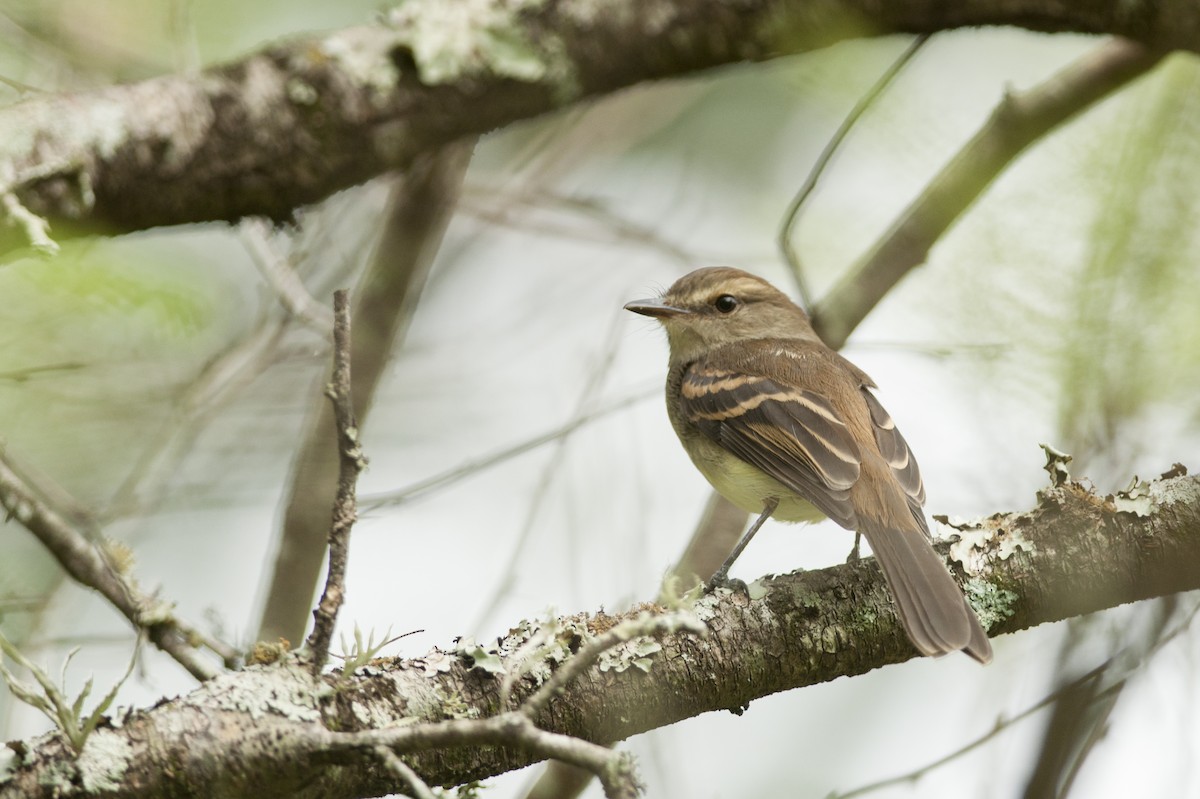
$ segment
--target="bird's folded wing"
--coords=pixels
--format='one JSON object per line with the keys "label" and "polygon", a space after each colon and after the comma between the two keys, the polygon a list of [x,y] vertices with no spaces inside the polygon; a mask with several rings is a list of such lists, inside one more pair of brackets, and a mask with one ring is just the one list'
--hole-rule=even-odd
{"label": "bird's folded wing", "polygon": [[681,388],[681,408],[684,414],[702,433],[736,456],[754,466],[803,497],[844,527],[855,528],[857,521],[848,494],[860,475],[860,452],[848,428],[830,403],[816,392],[782,386],[768,378],[697,363],[684,372]]}
{"label": "bird's folded wing", "polygon": [[876,443],[881,455],[889,466],[898,483],[907,496],[909,508],[918,525],[928,538],[930,534],[922,507],[925,501],[925,492],[921,475],[916,460],[889,413],[874,396],[866,385],[860,389],[871,415]]}
{"label": "bird's folded wing", "polygon": [[908,496],[915,500],[918,505],[924,505],[925,495],[922,479],[915,459],[905,440],[896,427],[892,418],[865,385],[861,391],[870,412],[873,425],[876,443],[882,456],[891,468],[898,482]]}

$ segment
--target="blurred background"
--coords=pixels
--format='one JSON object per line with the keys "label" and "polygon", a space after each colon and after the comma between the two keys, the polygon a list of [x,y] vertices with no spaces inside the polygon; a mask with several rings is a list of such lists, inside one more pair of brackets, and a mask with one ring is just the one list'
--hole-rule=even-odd
{"label": "blurred background", "polygon": [[[691,535],[710,491],[670,432],[661,397],[667,346],[655,323],[620,309],[700,265],[736,264],[796,293],[775,241],[787,204],[844,115],[908,43],[896,36],[849,42],[820,52],[631,90],[495,133],[478,142],[453,219],[385,370],[362,435],[371,466],[359,482],[362,517],[354,532],[341,631],[420,631],[384,651],[410,657],[468,635],[484,640],[549,611],[617,609],[652,596]],[[1200,272],[1194,268],[1200,195],[1200,74],[1194,57],[1172,56],[1151,74],[1037,144],[1004,175],[854,333],[844,353],[871,374],[924,468],[930,513],[964,518],[1029,508],[1045,479],[1041,442],[1075,455],[1072,471],[1108,493],[1181,463],[1200,469]],[[357,282],[377,245],[392,178],[382,178],[303,211],[286,230],[209,225],[67,242],[55,260],[19,259],[0,268],[0,436],[5,452],[107,536],[129,546],[140,586],[174,602],[180,615],[242,648],[258,637],[294,457],[330,369],[326,331],[286,312],[258,265],[265,250],[287,260],[318,303]],[[1020,717],[1059,686],[1118,653],[1123,685],[1080,741],[1068,790],[1083,797],[1200,796],[1196,632],[1186,626],[1200,599],[1188,594],[996,639],[996,663],[984,670],[965,658],[925,659],[757,701],[743,717],[712,713],[630,740],[651,797],[828,796],[909,772],[916,778],[871,792],[878,797],[1020,796],[1047,746],[1051,708]],[[1033,87],[1100,43],[1092,38],[983,29],[935,36],[855,129],[805,210],[793,240],[818,299],[985,120],[1006,91]],[[379,2],[0,0],[0,103],[199,68],[294,33],[366,23]],[[124,672],[134,641],[127,623],[97,595],[72,583],[22,526],[0,525],[0,626],[52,674],[76,646],[67,684],[109,686]],[[743,579],[843,561],[853,538],[831,523],[801,527],[769,523],[735,568]],[[141,707],[196,685],[171,659],[149,649],[117,701]],[[0,736],[8,740],[45,731],[49,722],[0,688]],[[486,797],[523,797],[533,769],[490,780]],[[986,742],[934,769],[924,767],[993,732]]]}

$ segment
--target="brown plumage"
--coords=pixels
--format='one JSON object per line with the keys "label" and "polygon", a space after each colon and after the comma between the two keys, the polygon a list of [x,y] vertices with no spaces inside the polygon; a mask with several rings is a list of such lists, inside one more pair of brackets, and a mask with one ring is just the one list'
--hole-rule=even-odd
{"label": "brown plumage", "polygon": [[725,266],[695,270],[677,281],[660,300],[636,301],[625,308],[657,318],[667,330],[671,353],[666,402],[671,422],[694,463],[715,488],[742,509],[762,515],[745,540],[768,515],[784,521],[811,521],[825,516],[866,536],[892,592],[903,625],[914,645],[926,656],[962,650],[984,664],[992,658],[991,646],[973,611],[932,546],[922,507],[925,494],[916,460],[886,411],[870,391],[875,385],[866,374],[819,340],[802,310],[771,285],[753,275]]}

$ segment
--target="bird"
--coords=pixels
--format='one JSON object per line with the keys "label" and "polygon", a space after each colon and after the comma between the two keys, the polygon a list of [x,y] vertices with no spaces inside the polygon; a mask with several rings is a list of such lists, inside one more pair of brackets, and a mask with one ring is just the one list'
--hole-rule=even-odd
{"label": "bird", "polygon": [[893,420],[873,393],[877,386],[867,374],[818,338],[805,311],[763,278],[730,266],[700,267],[678,279],[661,297],[628,302],[624,309],[656,319],[665,328],[670,352],[665,397],[670,422],[694,465],[719,493],[757,518],[708,585],[723,583],[731,565],[768,517],[787,522],[813,522],[826,517],[866,537],[892,595],[900,622],[913,645],[923,656],[938,656],[960,650],[984,665],[992,659],[992,647],[976,615],[935,549],[923,510],[925,491],[917,462]]}

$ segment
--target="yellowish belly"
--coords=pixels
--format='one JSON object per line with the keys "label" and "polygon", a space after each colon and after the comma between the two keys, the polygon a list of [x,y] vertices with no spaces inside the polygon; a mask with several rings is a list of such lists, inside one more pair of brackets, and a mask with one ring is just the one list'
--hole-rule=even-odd
{"label": "yellowish belly", "polygon": [[770,497],[779,498],[779,504],[771,518],[789,522],[813,522],[825,518],[824,514],[810,503],[773,478],[714,444],[706,441],[690,454],[694,464],[716,490],[735,505],[748,512],[756,515],[762,512],[765,500]]}

